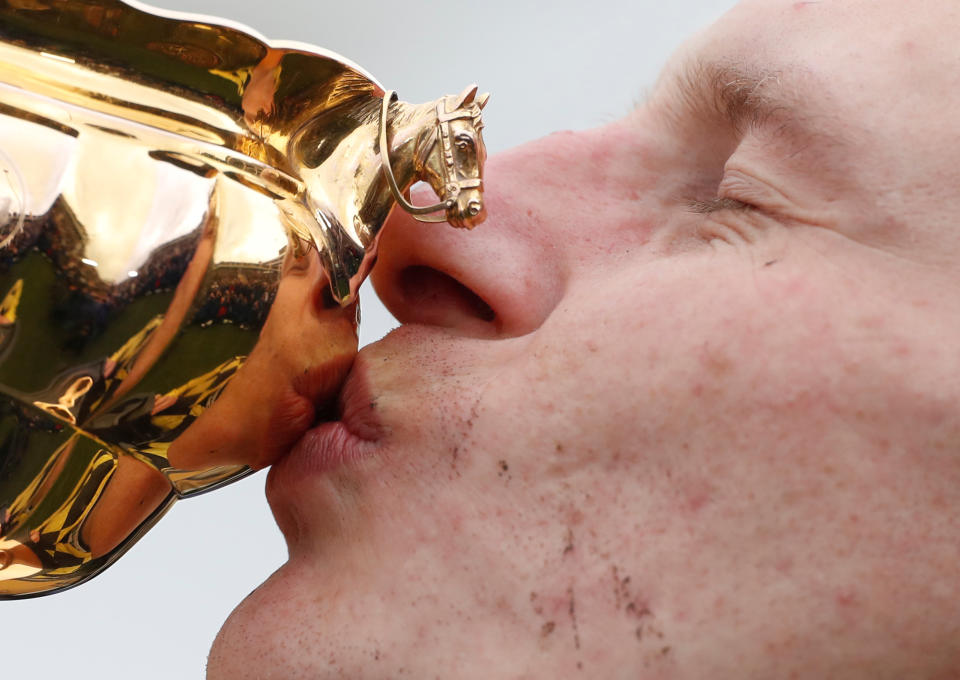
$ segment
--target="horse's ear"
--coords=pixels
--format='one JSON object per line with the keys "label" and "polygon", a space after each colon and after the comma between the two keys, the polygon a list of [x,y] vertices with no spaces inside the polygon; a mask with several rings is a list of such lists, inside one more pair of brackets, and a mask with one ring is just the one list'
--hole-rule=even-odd
{"label": "horse's ear", "polygon": [[475,84],[471,84],[455,98],[454,103],[453,110],[456,110],[465,106],[473,102],[479,87]]}
{"label": "horse's ear", "polygon": [[489,92],[486,92],[475,98],[475,103],[479,106],[480,110],[484,108],[490,96]]}

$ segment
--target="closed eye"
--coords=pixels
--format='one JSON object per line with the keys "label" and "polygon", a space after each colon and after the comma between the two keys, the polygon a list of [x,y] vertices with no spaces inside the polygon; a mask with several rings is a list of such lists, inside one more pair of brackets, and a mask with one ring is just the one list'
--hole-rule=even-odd
{"label": "closed eye", "polygon": [[717,197],[707,200],[692,200],[687,203],[687,209],[691,212],[699,214],[707,214],[725,210],[732,210],[743,211],[752,210],[754,206],[739,200],[727,197]]}

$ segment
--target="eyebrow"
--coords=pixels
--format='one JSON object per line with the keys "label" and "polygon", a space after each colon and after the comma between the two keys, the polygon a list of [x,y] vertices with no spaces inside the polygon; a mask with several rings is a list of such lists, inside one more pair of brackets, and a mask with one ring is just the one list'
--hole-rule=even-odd
{"label": "eyebrow", "polygon": [[751,68],[744,64],[728,64],[695,60],[684,64],[670,76],[665,88],[668,95],[665,105],[667,118],[680,125],[691,113],[701,119],[723,121],[739,134],[758,128],[769,128],[779,135],[806,141],[815,133],[805,109],[803,99],[791,83],[801,76],[792,72]]}

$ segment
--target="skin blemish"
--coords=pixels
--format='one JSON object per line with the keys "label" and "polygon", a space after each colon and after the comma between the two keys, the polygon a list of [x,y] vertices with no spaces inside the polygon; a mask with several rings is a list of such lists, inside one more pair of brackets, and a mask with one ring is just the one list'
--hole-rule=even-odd
{"label": "skin blemish", "polygon": [[884,318],[877,315],[867,315],[869,316],[864,316],[858,319],[857,324],[862,329],[881,329],[885,324]]}
{"label": "skin blemish", "polygon": [[574,639],[574,646],[578,651],[580,648],[580,640],[579,631],[576,613],[576,606],[574,588],[571,586],[568,590],[569,604],[568,608]]}
{"label": "skin blemish", "polygon": [[835,596],[835,601],[838,607],[847,608],[856,605],[858,602],[855,592],[849,589],[838,590]]}
{"label": "skin blemish", "polygon": [[[541,649],[546,649],[549,644],[548,640],[552,640],[551,634],[555,631],[557,623],[554,619],[543,620],[539,630],[539,644]],[[531,592],[529,597],[532,609],[537,616],[545,618],[544,613],[544,600],[535,592]],[[553,606],[548,603],[551,612],[556,613],[564,611]],[[578,634],[575,629],[575,643],[579,641]],[[568,592],[568,596],[572,598],[572,587]],[[562,606],[562,600],[556,604]],[[571,603],[567,602],[568,611]]]}
{"label": "skin blemish", "polygon": [[731,360],[725,353],[720,350],[710,347],[709,343],[705,343],[702,347],[700,354],[698,358],[700,363],[706,371],[719,377],[726,375],[731,371],[733,365]]}
{"label": "skin blemish", "polygon": [[764,267],[769,267],[774,265],[778,263],[780,261],[777,259],[774,259],[767,261],[764,263]]}
{"label": "skin blemish", "polygon": [[621,576],[619,569],[614,565],[611,569],[614,585],[614,599],[616,611],[624,611],[628,618],[632,619],[637,622],[631,629],[633,635],[639,643],[648,638],[662,640],[664,636],[660,630],[653,625],[654,614],[645,600],[633,594],[631,588],[631,576]]}
{"label": "skin blemish", "polygon": [[782,574],[787,575],[791,574],[793,570],[793,560],[789,558],[785,558],[776,561],[774,566],[777,571]]}
{"label": "skin blemish", "polygon": [[565,536],[565,543],[563,551],[564,556],[574,551],[574,537],[572,528],[568,527]]}
{"label": "skin blemish", "polygon": [[539,616],[543,616],[543,608],[538,599],[538,596],[536,592],[530,592],[530,599],[531,605],[535,613]]}
{"label": "skin blemish", "polygon": [[697,514],[706,506],[710,503],[712,494],[711,495],[712,488],[706,483],[694,483],[687,491],[682,502],[685,510],[691,514]]}
{"label": "skin blemish", "polygon": [[625,610],[628,615],[637,619],[642,619],[653,616],[652,612],[645,603],[635,601],[631,601],[626,606]]}
{"label": "skin blemish", "polygon": [[451,479],[455,476],[456,477],[460,477],[461,473],[458,466],[459,460],[459,445],[455,445],[451,450],[450,459],[450,464],[452,472]]}
{"label": "skin blemish", "polygon": [[621,595],[621,582],[620,580],[617,565],[612,565],[612,573],[614,582],[614,586],[615,608],[619,611],[621,607],[622,598]]}

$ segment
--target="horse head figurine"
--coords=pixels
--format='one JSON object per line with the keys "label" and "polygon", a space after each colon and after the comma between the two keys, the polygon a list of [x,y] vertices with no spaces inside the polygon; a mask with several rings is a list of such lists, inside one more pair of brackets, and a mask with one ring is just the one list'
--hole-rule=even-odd
{"label": "horse head figurine", "polygon": [[[415,145],[414,158],[416,176],[427,182],[442,200],[435,205],[416,207],[408,202],[400,190],[392,171],[387,140],[389,119],[389,103],[397,96],[391,90],[384,95],[380,124],[379,146],[384,172],[393,196],[399,205],[416,219],[431,222],[447,222],[456,227],[471,228],[485,219],[486,215],[482,197],[482,172],[486,154],[481,132],[483,127],[481,112],[490,95],[486,93],[476,98],[477,85],[470,85],[459,96],[446,96],[437,101],[433,113],[435,119],[432,131],[421,133]],[[443,210],[443,216],[425,216]]]}
{"label": "horse head figurine", "polygon": [[[487,93],[477,96],[477,85],[470,85],[461,93],[418,105],[400,101],[393,90],[339,114],[353,120],[349,134],[331,143],[328,117],[322,116],[308,122],[292,142],[287,154],[301,160],[304,192],[289,206],[291,229],[302,238],[313,242],[325,257],[325,265],[330,274],[333,297],[344,305],[352,300],[376,258],[376,243],[380,228],[395,205],[423,222],[447,222],[457,228],[472,228],[487,217],[483,201],[483,167],[487,156],[482,134],[482,110],[489,98]],[[419,181],[427,183],[440,199],[436,204],[415,207],[408,199],[409,187]],[[375,105],[379,115],[372,116]]]}

